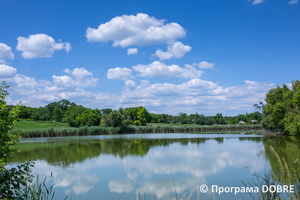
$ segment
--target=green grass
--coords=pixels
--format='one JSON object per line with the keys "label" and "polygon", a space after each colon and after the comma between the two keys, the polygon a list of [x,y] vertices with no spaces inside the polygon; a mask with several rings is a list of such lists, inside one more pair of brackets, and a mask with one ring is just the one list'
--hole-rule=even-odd
{"label": "green grass", "polygon": [[161,123],[147,123],[147,125],[156,126],[192,126],[199,127],[204,125],[202,125],[194,124],[196,125],[192,124],[184,124],[178,123],[174,124],[170,123],[171,124]]}
{"label": "green grass", "polygon": [[56,128],[67,128],[70,126],[66,123],[59,122],[41,121],[36,121],[20,120],[22,121],[17,121],[14,127],[14,129],[41,129]]}
{"label": "green grass", "polygon": [[[196,127],[211,126],[240,126],[238,125],[240,124],[221,124],[207,125],[191,124],[187,124],[175,123],[177,124],[169,123],[170,124],[162,123],[147,123],[147,125],[156,126],[177,126],[175,127],[179,126],[184,127],[186,126],[191,127]],[[248,125],[252,126],[252,124],[243,124],[243,125],[239,125],[241,126],[248,126]],[[253,124],[255,126],[260,126],[260,124]]]}

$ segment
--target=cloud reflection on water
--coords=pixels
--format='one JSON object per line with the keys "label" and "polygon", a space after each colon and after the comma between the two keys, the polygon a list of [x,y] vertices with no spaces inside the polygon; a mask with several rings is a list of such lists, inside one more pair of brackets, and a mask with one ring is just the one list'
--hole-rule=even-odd
{"label": "cloud reflection on water", "polygon": [[263,158],[257,155],[258,150],[262,150],[262,144],[249,141],[240,141],[237,139],[224,139],[223,143],[218,143],[214,140],[209,140],[198,145],[190,143],[186,146],[179,143],[174,143],[167,146],[158,146],[150,148],[149,152],[144,156],[127,156],[122,158],[108,154],[100,154],[100,156],[89,159],[73,164],[67,168],[50,165],[42,160],[37,160],[33,173],[38,174],[42,177],[53,172],[52,180],[57,189],[72,190],[75,195],[85,195],[94,190],[100,190],[99,184],[106,184],[107,189],[102,186],[101,190],[107,190],[112,193],[124,194],[139,191],[142,193],[147,192],[165,195],[164,184],[168,191],[173,191],[172,177],[175,179],[177,191],[179,193],[187,192],[187,195],[192,192],[196,192],[196,185],[210,182],[208,178],[219,173],[224,173],[231,168],[240,168],[249,167],[256,171],[264,170],[264,165]]}

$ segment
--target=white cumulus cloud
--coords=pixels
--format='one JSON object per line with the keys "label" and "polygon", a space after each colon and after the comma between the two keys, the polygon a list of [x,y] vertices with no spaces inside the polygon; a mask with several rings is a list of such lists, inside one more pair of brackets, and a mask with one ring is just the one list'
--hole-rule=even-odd
{"label": "white cumulus cloud", "polygon": [[172,52],[175,58],[180,58],[182,57],[188,52],[192,49],[190,46],[182,44],[181,42],[177,42],[172,45],[168,47],[168,51]]}
{"label": "white cumulus cloud", "polygon": [[136,48],[129,48],[127,51],[127,55],[136,55],[138,53],[138,49]]}
{"label": "white cumulus cloud", "polygon": [[164,52],[160,49],[156,50],[156,51],[154,55],[156,56],[161,60],[168,60],[172,58],[173,56],[173,54],[172,53],[167,51],[168,52]]}
{"label": "white cumulus cloud", "polygon": [[45,34],[34,34],[36,35],[31,35],[27,38],[21,36],[17,38],[18,42],[17,46],[17,50],[22,51],[22,56],[27,59],[29,58],[48,57],[52,57],[53,54],[55,50],[60,50],[65,49],[68,53],[72,46],[68,43],[62,43],[59,39],[59,42],[57,42],[51,37]]}
{"label": "white cumulus cloud", "polygon": [[214,63],[210,63],[205,61],[203,61],[198,64],[195,63],[195,64],[192,65],[196,65],[201,69],[213,69],[215,64]]}
{"label": "white cumulus cloud", "polygon": [[6,59],[14,59],[14,53],[12,53],[11,49],[12,48],[3,43],[0,43],[0,64],[3,63],[5,63]]}
{"label": "white cumulus cloud", "polygon": [[160,78],[169,79],[167,78],[178,77],[187,78],[187,79],[199,77],[201,76],[203,72],[198,70],[193,67],[189,65],[185,65],[185,67],[183,68],[177,65],[167,65],[164,63],[158,61],[154,61],[154,62],[148,65],[144,65],[140,64],[136,66],[131,67],[140,74],[138,75],[142,77]]}
{"label": "white cumulus cloud", "polygon": [[58,76],[54,75],[52,76],[53,82],[54,83],[56,87],[65,88],[71,88],[76,87],[77,83],[76,85],[76,80],[75,80],[71,77],[66,75],[62,76]]}
{"label": "white cumulus cloud", "polygon": [[[70,74],[74,76],[76,80],[81,81],[86,81],[88,78],[89,80],[92,75],[93,77],[93,73],[88,71],[84,68],[76,68],[72,71],[66,68],[64,71],[65,72]],[[90,79],[95,81],[95,78]]]}
{"label": "white cumulus cloud", "polygon": [[49,84],[49,82],[44,80],[36,81],[35,78],[26,76],[21,74],[19,74],[13,73],[17,71],[12,70],[11,76],[5,78],[1,77],[0,76],[0,81],[1,81],[5,80],[8,85],[10,86],[9,91],[10,94],[23,95],[33,95],[38,91],[36,90],[42,87],[42,88]]}
{"label": "white cumulus cloud", "polygon": [[263,100],[266,94],[270,89],[276,86],[272,83],[266,83],[246,80],[244,85],[237,85],[230,87],[222,87],[211,81],[204,80],[197,78],[195,78],[181,84],[161,83],[156,83],[152,84],[148,81],[144,81],[139,85],[135,85],[131,88],[128,88],[129,84],[126,87],[122,94],[120,102],[125,107],[137,106],[138,105],[145,106],[149,109],[161,112],[173,113],[177,114],[179,110],[187,110],[184,112],[195,112],[201,110],[201,112],[214,114],[221,111],[224,112],[237,112],[234,110],[253,110],[253,104]]}
{"label": "white cumulus cloud", "polygon": [[177,58],[181,58],[188,52],[192,49],[190,46],[182,44],[181,42],[177,42],[172,45],[169,45],[168,47],[168,51],[166,52],[161,51],[163,50],[158,49],[155,53],[154,55],[158,57],[161,60],[165,60],[173,58],[171,57]]}
{"label": "white cumulus cloud", "polygon": [[0,78],[11,78],[15,76],[17,71],[17,69],[13,67],[3,64],[0,64]]}
{"label": "white cumulus cloud", "polygon": [[201,75],[205,72],[197,70],[196,68],[190,65],[185,65],[185,66],[182,70],[182,74],[177,77],[182,77],[188,79],[199,78],[197,77],[203,76]]}
{"label": "white cumulus cloud", "polygon": [[107,77],[108,79],[112,79],[125,80],[133,79],[133,76],[131,74],[132,70],[128,68],[122,68],[116,67],[118,68],[110,69],[108,70]]}
{"label": "white cumulus cloud", "polygon": [[92,77],[93,73],[83,68],[76,68],[72,70],[68,69],[63,70],[68,74],[63,76],[53,75],[52,77],[52,81],[44,80],[36,80],[35,78],[16,73],[16,69],[12,67],[6,67],[0,66],[0,74],[3,75],[4,73],[6,78],[0,77],[0,82],[5,80],[9,86],[10,102],[17,103],[22,100],[22,104],[36,107],[45,105],[52,101],[58,101],[62,99],[67,99],[83,105],[89,107],[96,107],[100,105],[107,107],[111,107],[117,105],[119,99],[119,95],[101,92],[95,93],[90,91],[86,91],[82,88],[87,87],[95,86],[98,80],[98,79]]}
{"label": "white cumulus cloud", "polygon": [[95,42],[100,42],[113,41],[113,46],[117,46],[126,47],[132,45],[144,46],[149,45],[154,45],[166,43],[173,43],[177,41],[177,39],[184,38],[186,35],[184,28],[177,23],[172,22],[170,23],[166,23],[166,20],[159,20],[154,17],[150,17],[146,14],[140,13],[136,15],[126,15],[118,16],[103,24],[100,24],[97,29],[89,27],[86,32],[86,36],[88,41]]}
{"label": "white cumulus cloud", "polygon": [[136,83],[132,80],[126,80],[125,83],[126,87],[130,90],[134,89],[136,85]]}
{"label": "white cumulus cloud", "polygon": [[63,76],[58,76],[54,75],[52,76],[53,82],[55,84],[53,87],[49,87],[48,89],[53,90],[57,90],[55,89],[61,90],[59,89],[64,89],[87,87],[95,86],[99,79],[91,77],[93,76],[92,72],[87,71],[85,68],[76,68],[72,71],[68,69],[66,69],[63,71],[72,76],[65,75]]}

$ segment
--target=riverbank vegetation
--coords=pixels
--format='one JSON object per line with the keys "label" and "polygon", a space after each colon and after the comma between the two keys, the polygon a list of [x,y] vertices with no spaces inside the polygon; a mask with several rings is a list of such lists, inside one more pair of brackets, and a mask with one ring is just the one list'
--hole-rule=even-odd
{"label": "riverbank vegetation", "polygon": [[266,94],[265,105],[262,101],[260,104],[254,104],[260,110],[263,117],[261,122],[264,127],[274,132],[279,132],[288,135],[300,135],[300,80],[296,80],[292,82],[291,90],[285,83],[282,87],[278,86],[276,88],[272,89]]}
{"label": "riverbank vegetation", "polygon": [[261,125],[242,125],[244,126],[227,125],[221,126],[215,125],[207,126],[209,125],[189,126],[153,126],[131,126],[109,127],[95,126],[87,127],[87,126],[75,128],[76,127],[62,128],[34,129],[22,129],[24,130],[17,129],[10,131],[11,134],[16,135],[22,138],[43,137],[51,137],[74,136],[102,135],[121,134],[126,134],[149,133],[186,133],[195,132],[221,134],[242,133],[244,134],[248,132],[257,134],[263,131]]}
{"label": "riverbank vegetation", "polygon": [[[21,105],[19,108],[18,121],[11,132],[13,134],[18,134],[21,138],[34,137],[78,136],[85,135],[118,134],[127,133],[165,133],[188,132],[215,132],[215,133],[227,131],[238,131],[261,130],[260,122],[263,116],[258,112],[250,113],[245,115],[241,114],[233,117],[225,117],[220,113],[214,116],[206,116],[197,113],[188,115],[185,113],[180,113],[176,116],[165,114],[159,114],[149,113],[143,106],[114,110],[109,108],[105,109],[94,109],[86,108],[81,105],[77,105],[66,100],[62,100],[58,102],[53,102],[43,107],[34,108]],[[11,110],[15,106],[9,106]],[[236,126],[236,124],[242,124],[242,126]]]}

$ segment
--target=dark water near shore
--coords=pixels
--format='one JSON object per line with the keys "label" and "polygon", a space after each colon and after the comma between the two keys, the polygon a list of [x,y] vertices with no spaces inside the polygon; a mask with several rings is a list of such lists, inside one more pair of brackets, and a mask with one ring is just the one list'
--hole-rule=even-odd
{"label": "dark water near shore", "polygon": [[[197,199],[197,185],[206,184],[210,187],[215,184],[221,187],[243,187],[243,184],[237,177],[250,182],[254,172],[262,174],[273,168],[274,173],[279,173],[279,167],[275,157],[268,146],[273,146],[280,156],[285,156],[287,161],[297,158],[300,152],[299,139],[266,138],[257,135],[209,134],[199,134],[177,133],[175,134],[146,134],[93,136],[46,138],[23,139],[16,145],[21,152],[10,165],[21,163],[33,158],[37,159],[32,173],[41,177],[47,176],[47,185],[55,184],[56,197],[61,200],[71,191],[70,195],[71,199],[120,199],[135,200],[137,190],[142,194],[146,193],[149,200],[153,199],[153,191],[157,196],[161,193],[161,199],[168,199],[164,186],[165,186],[172,199],[175,198],[172,179],[174,179],[179,199],[186,193],[186,198],[192,193],[191,200]],[[248,194],[216,194],[215,199],[251,199]],[[200,193],[200,199],[214,199],[210,189],[208,193]],[[50,177],[52,171],[54,177]]]}

